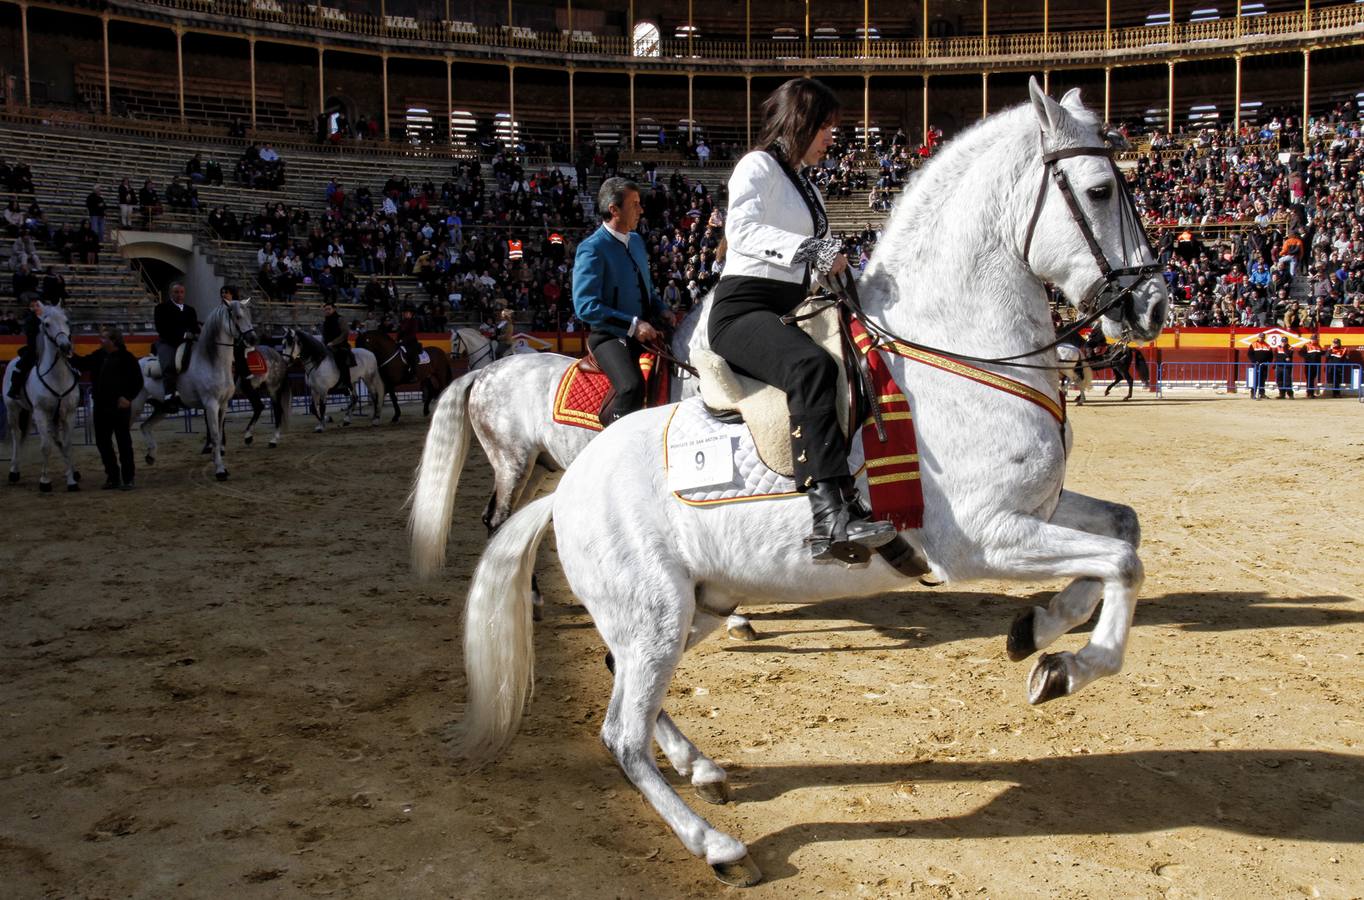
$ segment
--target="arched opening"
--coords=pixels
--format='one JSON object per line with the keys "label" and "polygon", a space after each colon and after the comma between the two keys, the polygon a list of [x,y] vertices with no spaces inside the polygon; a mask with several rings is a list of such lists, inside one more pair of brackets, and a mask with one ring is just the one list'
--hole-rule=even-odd
{"label": "arched opening", "polygon": [[657,24],[650,21],[638,21],[635,26],[632,37],[632,55],[642,57],[660,57],[660,33]]}

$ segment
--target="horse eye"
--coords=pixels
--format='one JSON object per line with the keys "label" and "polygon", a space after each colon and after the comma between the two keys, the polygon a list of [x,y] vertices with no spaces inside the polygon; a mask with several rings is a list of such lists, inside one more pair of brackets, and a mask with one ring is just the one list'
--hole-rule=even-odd
{"label": "horse eye", "polygon": [[1087,190],[1087,194],[1092,200],[1099,201],[1103,201],[1109,199],[1112,195],[1112,186],[1108,184],[1096,186]]}

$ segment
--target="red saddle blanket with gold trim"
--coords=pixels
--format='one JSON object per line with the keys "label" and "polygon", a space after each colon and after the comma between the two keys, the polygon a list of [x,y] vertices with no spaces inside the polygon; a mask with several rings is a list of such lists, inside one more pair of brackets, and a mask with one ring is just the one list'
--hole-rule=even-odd
{"label": "red saddle blanket with gold trim", "polygon": [[[596,431],[603,430],[599,416],[611,390],[611,383],[605,374],[598,371],[583,371],[577,363],[573,363],[561,378],[555,394],[552,412],[553,421],[559,424],[576,426]],[[669,382],[666,365],[658,367],[655,354],[645,353],[640,356],[640,370],[646,382],[647,406],[655,406],[668,402]]]}

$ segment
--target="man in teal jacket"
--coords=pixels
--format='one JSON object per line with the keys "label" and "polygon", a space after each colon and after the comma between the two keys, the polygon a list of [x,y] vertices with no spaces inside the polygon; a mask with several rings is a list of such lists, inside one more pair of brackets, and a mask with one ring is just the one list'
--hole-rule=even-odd
{"label": "man in teal jacket", "polygon": [[577,316],[592,329],[587,345],[614,388],[614,398],[601,412],[603,427],[645,405],[645,385],[637,363],[646,346],[662,339],[651,319],[673,323],[673,314],[659,297],[652,284],[643,238],[634,232],[642,212],[638,186],[625,178],[614,177],[604,180],[596,201],[603,225],[577,247],[573,277],[573,302]]}

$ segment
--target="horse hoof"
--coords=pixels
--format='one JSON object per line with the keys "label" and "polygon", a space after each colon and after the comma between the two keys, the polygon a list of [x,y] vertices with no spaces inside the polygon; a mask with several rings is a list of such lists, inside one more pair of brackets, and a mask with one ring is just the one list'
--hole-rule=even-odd
{"label": "horse hoof", "polygon": [[726,632],[731,639],[741,641],[754,641],[758,640],[758,635],[750,623],[744,622],[743,624],[729,627]]}
{"label": "horse hoof", "polygon": [[39,487],[40,493],[51,493],[53,489],[51,482],[40,482]]}
{"label": "horse hoof", "polygon": [[543,608],[543,601],[533,602],[532,611],[532,617],[534,622],[538,622],[543,621],[544,617]]}
{"label": "horse hoof", "polygon": [[1062,654],[1045,654],[1039,658],[1029,678],[1029,704],[1037,705],[1069,694],[1068,673]]}
{"label": "horse hoof", "polygon": [[144,461],[146,465],[153,465],[155,462],[155,458],[152,454],[148,454],[144,457]]}
{"label": "horse hoof", "polygon": [[228,480],[229,473],[225,470],[215,474],[215,478],[220,482]]}
{"label": "horse hoof", "polygon": [[244,439],[244,444],[247,446],[251,446],[254,440],[253,436],[246,436]]}
{"label": "horse hoof", "polygon": [[267,445],[269,449],[274,449],[278,447],[278,443],[274,441],[270,441]]}
{"label": "horse hoof", "polygon": [[67,491],[68,493],[80,491],[80,485],[76,483],[71,483],[67,485]]}
{"label": "horse hoof", "polygon": [[940,586],[945,583],[945,581],[936,579],[931,575],[926,574],[918,579],[921,586],[931,588]]}
{"label": "horse hoof", "polygon": [[81,474],[78,470],[72,473],[73,481],[77,483],[81,482]]}
{"label": "horse hoof", "polygon": [[341,422],[342,427],[348,427],[352,424],[350,419],[346,419]]}
{"label": "horse hoof", "polygon": [[725,805],[731,800],[730,791],[727,781],[694,784],[693,787],[698,797],[708,803],[715,805]]}
{"label": "horse hoof", "polygon": [[759,883],[762,879],[762,874],[749,854],[735,862],[710,865],[716,878],[725,884],[737,887],[750,887]]}
{"label": "horse hoof", "polygon": [[1037,651],[1034,634],[1035,608],[1030,608],[1025,612],[1019,615],[1012,624],[1006,639],[1006,652],[1010,660],[1014,662],[1022,661]]}
{"label": "horse hoof", "polygon": [[8,483],[13,484],[18,483],[20,479],[20,473],[15,471],[11,471],[8,476]]}
{"label": "horse hoof", "polygon": [[323,426],[319,425],[314,427],[314,433],[322,433],[324,430]]}

